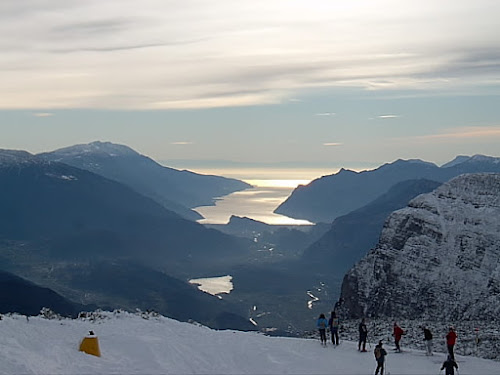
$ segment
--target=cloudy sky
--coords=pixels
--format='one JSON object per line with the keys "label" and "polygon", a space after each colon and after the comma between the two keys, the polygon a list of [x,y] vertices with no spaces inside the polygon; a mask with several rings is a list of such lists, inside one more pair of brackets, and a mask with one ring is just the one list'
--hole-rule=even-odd
{"label": "cloudy sky", "polygon": [[138,151],[159,160],[222,160],[247,163],[332,164],[347,165],[390,162],[398,158],[419,158],[442,164],[459,154],[500,155],[500,1],[496,0],[184,0],[5,0],[0,3],[0,148],[21,149],[37,152],[98,140],[127,144]]}

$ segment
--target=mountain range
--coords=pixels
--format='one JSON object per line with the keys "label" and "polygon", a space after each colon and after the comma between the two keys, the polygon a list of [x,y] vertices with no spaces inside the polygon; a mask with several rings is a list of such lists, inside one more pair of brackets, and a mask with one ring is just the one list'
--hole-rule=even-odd
{"label": "mountain range", "polygon": [[[413,199],[422,194],[430,193],[441,186],[442,182],[423,179],[415,179],[398,182],[368,204],[335,219],[330,228],[325,234],[302,251],[302,255],[297,259],[289,259],[275,265],[251,266],[236,269],[235,284],[240,280],[259,280],[258,285],[262,282],[267,285],[272,284],[274,292],[279,294],[280,298],[261,300],[261,307],[265,309],[265,313],[260,312],[258,321],[273,321],[273,316],[279,316],[294,325],[294,330],[307,325],[305,318],[308,307],[310,317],[331,309],[340,296],[344,275],[373,248],[377,245],[385,222],[392,212],[405,207]],[[479,156],[458,158],[448,165],[456,170],[495,169],[499,159]],[[233,292],[233,298],[253,297],[250,288],[247,296],[242,296],[244,289],[240,287]],[[293,312],[280,310],[278,306],[284,304],[286,299],[295,306]],[[412,166],[420,161],[399,164]],[[468,165],[459,168],[459,164],[464,162]],[[258,228],[254,223],[253,228]],[[412,315],[401,315],[408,317]]]}
{"label": "mountain range", "polygon": [[201,215],[190,209],[198,206],[214,204],[215,198],[249,188],[250,184],[237,180],[218,176],[204,175],[185,170],[179,170],[163,166],[150,158],[140,154],[127,146],[105,142],[96,141],[88,144],[76,145],[37,155],[46,160],[59,162],[92,172],[111,180],[119,182],[130,187],[141,194],[154,200],[169,210],[177,213],[186,218],[193,220],[202,219]]}
{"label": "mountain range", "polygon": [[[377,243],[385,221],[393,211],[405,207],[411,199],[423,193],[428,193],[442,184],[438,182],[421,179],[400,182],[369,204],[346,215],[336,218],[330,226],[325,224],[313,226],[314,230],[300,232],[300,236],[280,237],[277,230],[273,236],[268,231],[256,232],[262,228],[254,224],[250,227],[256,230],[253,234],[261,242],[271,240],[274,256],[285,255],[281,248],[293,249],[292,241],[302,246],[302,251],[295,250],[293,257],[289,256],[280,261],[269,264],[249,265],[236,268],[233,272],[235,289],[228,298],[246,301],[259,300],[256,322],[273,326],[286,322],[290,325],[289,332],[298,332],[309,329],[310,319],[321,312],[330,311],[335,303],[339,299],[343,277],[351,267],[365,256]],[[255,289],[266,290],[266,295],[256,296]],[[240,225],[244,224],[242,220],[235,220]],[[283,306],[291,306],[285,310]]]}
{"label": "mountain range", "polygon": [[304,250],[299,261],[301,268],[314,270],[317,280],[329,286],[329,298],[335,301],[339,298],[343,278],[347,271],[366,255],[377,243],[384,224],[387,218],[393,211],[405,207],[410,200],[421,194],[430,192],[442,184],[438,182],[422,179],[404,181],[396,184],[387,192],[365,206],[350,213],[336,218],[327,232]]}
{"label": "mountain range", "polygon": [[[190,278],[213,272],[225,272],[232,264],[243,262],[250,254],[250,241],[229,236],[184,218],[125,185],[85,170],[24,152],[0,150],[0,268],[49,288],[79,304],[91,304],[113,308],[143,306],[183,319],[194,319],[217,328],[252,329],[251,324],[239,314],[241,309],[202,292],[186,282]],[[172,303],[172,299],[179,301],[179,305]]]}
{"label": "mountain range", "polygon": [[25,157],[0,165],[0,235],[9,239],[38,241],[42,240],[51,242],[52,254],[68,259],[120,256],[132,256],[150,261],[160,258],[164,259],[163,263],[186,261],[190,256],[205,257],[222,256],[229,257],[243,251],[237,240],[214,230],[210,230],[197,223],[184,219],[176,213],[167,210],[156,202],[119,183],[87,171],[58,162],[51,162],[35,157]]}
{"label": "mountain range", "polygon": [[[500,167],[499,159],[482,156],[460,157],[441,167],[421,161],[396,161],[374,170],[360,173],[344,170],[335,175],[311,182],[310,187],[322,185],[326,193],[336,192],[334,202],[328,202],[322,210],[331,211],[332,222],[297,228],[286,226],[272,226],[246,218],[232,217],[227,225],[202,225],[194,222],[188,207],[204,200],[211,201],[219,194],[245,188],[246,184],[231,180],[171,171],[125,146],[99,142],[93,142],[35,156],[23,151],[0,150],[0,269],[44,288],[48,288],[75,306],[94,306],[107,309],[151,309],[180,320],[193,320],[215,328],[233,328],[247,330],[270,328],[274,334],[299,334],[310,328],[311,322],[320,312],[330,311],[340,295],[342,280],[351,267],[357,263],[362,265],[371,249],[380,247],[380,234],[386,239],[387,218],[421,197],[439,190],[448,175],[453,176],[462,172],[490,171]],[[360,276],[344,280],[342,293],[351,314],[388,314],[393,311],[418,315],[418,310],[398,310],[393,305],[382,311],[368,309],[356,282]],[[211,277],[231,274],[234,288],[229,294],[216,297],[203,292],[187,281],[193,278]],[[468,186],[471,195],[488,195],[485,190],[472,188],[473,184],[460,180],[459,185]],[[475,251],[482,245],[472,241],[467,251]],[[489,225],[480,238],[490,238],[487,232],[498,228]],[[196,194],[206,186],[212,186],[210,194]],[[290,198],[302,190],[309,195],[309,186],[296,189]],[[182,184],[197,186],[181,189],[183,198],[176,195]],[[497,276],[490,283],[495,293]],[[404,227],[410,233],[419,225]],[[319,189],[316,204],[323,199]],[[454,205],[451,198],[442,204]],[[394,272],[387,280],[397,280]],[[477,310],[470,310],[470,316],[476,316]],[[317,207],[310,207],[310,212],[317,212]],[[422,238],[408,233],[408,238]],[[412,255],[412,262],[417,262],[419,258]],[[408,268],[414,267],[411,262],[404,265]],[[419,275],[411,273],[412,280]]]}
{"label": "mountain range", "polygon": [[311,182],[307,185],[297,187],[292,193],[274,212],[298,219],[304,219],[314,222],[326,222],[331,223],[335,218],[353,211],[366,205],[387,191],[398,182],[415,179],[427,179],[432,181],[443,182],[464,173],[493,172],[500,172],[500,158],[476,155],[471,157],[458,156],[455,160],[440,167],[432,163],[416,160],[398,160],[392,163],[385,164],[374,170],[358,172],[342,169],[338,173],[322,177]]}

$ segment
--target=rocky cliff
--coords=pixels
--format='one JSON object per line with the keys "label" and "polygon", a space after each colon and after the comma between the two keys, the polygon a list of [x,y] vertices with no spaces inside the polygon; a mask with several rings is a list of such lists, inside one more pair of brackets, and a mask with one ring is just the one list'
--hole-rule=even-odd
{"label": "rocky cliff", "polygon": [[407,318],[448,319],[499,319],[500,307],[500,174],[485,174],[462,175],[442,185],[431,193],[421,195],[412,200],[407,207],[394,212],[385,223],[379,242],[372,251],[347,273],[343,281],[342,294],[347,308],[352,316],[379,316]]}

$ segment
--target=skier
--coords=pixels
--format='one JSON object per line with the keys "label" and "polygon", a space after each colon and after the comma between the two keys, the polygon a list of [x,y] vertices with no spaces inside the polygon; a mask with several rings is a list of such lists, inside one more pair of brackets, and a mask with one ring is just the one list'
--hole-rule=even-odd
{"label": "skier", "polygon": [[455,359],[454,354],[454,346],[456,342],[457,336],[453,327],[451,326],[450,325],[448,334],[446,335],[446,339],[448,352],[451,357],[453,360]]}
{"label": "skier", "polygon": [[443,364],[441,368],[441,370],[445,369],[445,375],[454,375],[454,369],[455,367],[458,371],[458,366],[454,359],[449,354],[448,357],[446,361]]}
{"label": "skier", "polygon": [[331,311],[331,316],[328,323],[330,328],[332,344],[335,345],[339,345],[339,337],[338,333],[339,327],[339,319],[337,316],[335,311]]}
{"label": "skier", "polygon": [[328,327],[328,322],[323,313],[321,313],[317,321],[317,327],[319,331],[321,344],[324,346],[328,345],[327,344],[326,333],[327,325]]}
{"label": "skier", "polygon": [[380,375],[383,375],[384,371],[384,367],[385,357],[387,353],[383,347],[383,345],[382,341],[379,341],[374,350],[374,353],[377,364],[375,375],[378,375],[380,369]]}
{"label": "skier", "polygon": [[401,352],[400,346],[399,342],[400,343],[401,338],[405,333],[401,327],[400,328],[396,322],[394,322],[393,333],[394,338],[395,342],[395,348],[396,352]]}
{"label": "skier", "polygon": [[359,334],[358,351],[366,352],[366,344],[368,331],[365,323],[365,319],[363,317],[358,327],[359,329]]}
{"label": "skier", "polygon": [[431,332],[427,327],[423,326],[419,327],[423,330],[424,336],[424,341],[426,348],[426,355],[430,356],[433,355],[432,352],[432,341],[433,337]]}

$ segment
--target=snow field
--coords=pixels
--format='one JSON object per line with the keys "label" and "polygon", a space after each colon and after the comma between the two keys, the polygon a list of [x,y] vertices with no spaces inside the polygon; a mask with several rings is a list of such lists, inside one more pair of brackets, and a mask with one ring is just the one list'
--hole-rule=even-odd
{"label": "snow field", "polygon": [[[373,374],[376,366],[372,351],[361,353],[357,351],[357,343],[344,341],[336,349],[330,344],[325,348],[320,345],[319,340],[290,338],[268,337],[258,333],[230,331],[217,331],[193,324],[179,322],[165,317],[150,317],[146,319],[138,315],[126,313],[103,313],[104,319],[95,321],[63,319],[48,320],[41,317],[31,317],[28,322],[26,317],[18,315],[6,316],[0,322],[0,374],[204,374],[325,374],[342,375]],[[388,346],[387,369],[390,374],[439,374],[441,365],[445,358],[443,352],[427,358],[422,351],[409,351],[402,353],[394,353]],[[500,375],[500,363],[472,357],[457,356],[460,375]],[[79,343],[90,329],[98,336],[102,357],[95,357],[78,351]]]}

